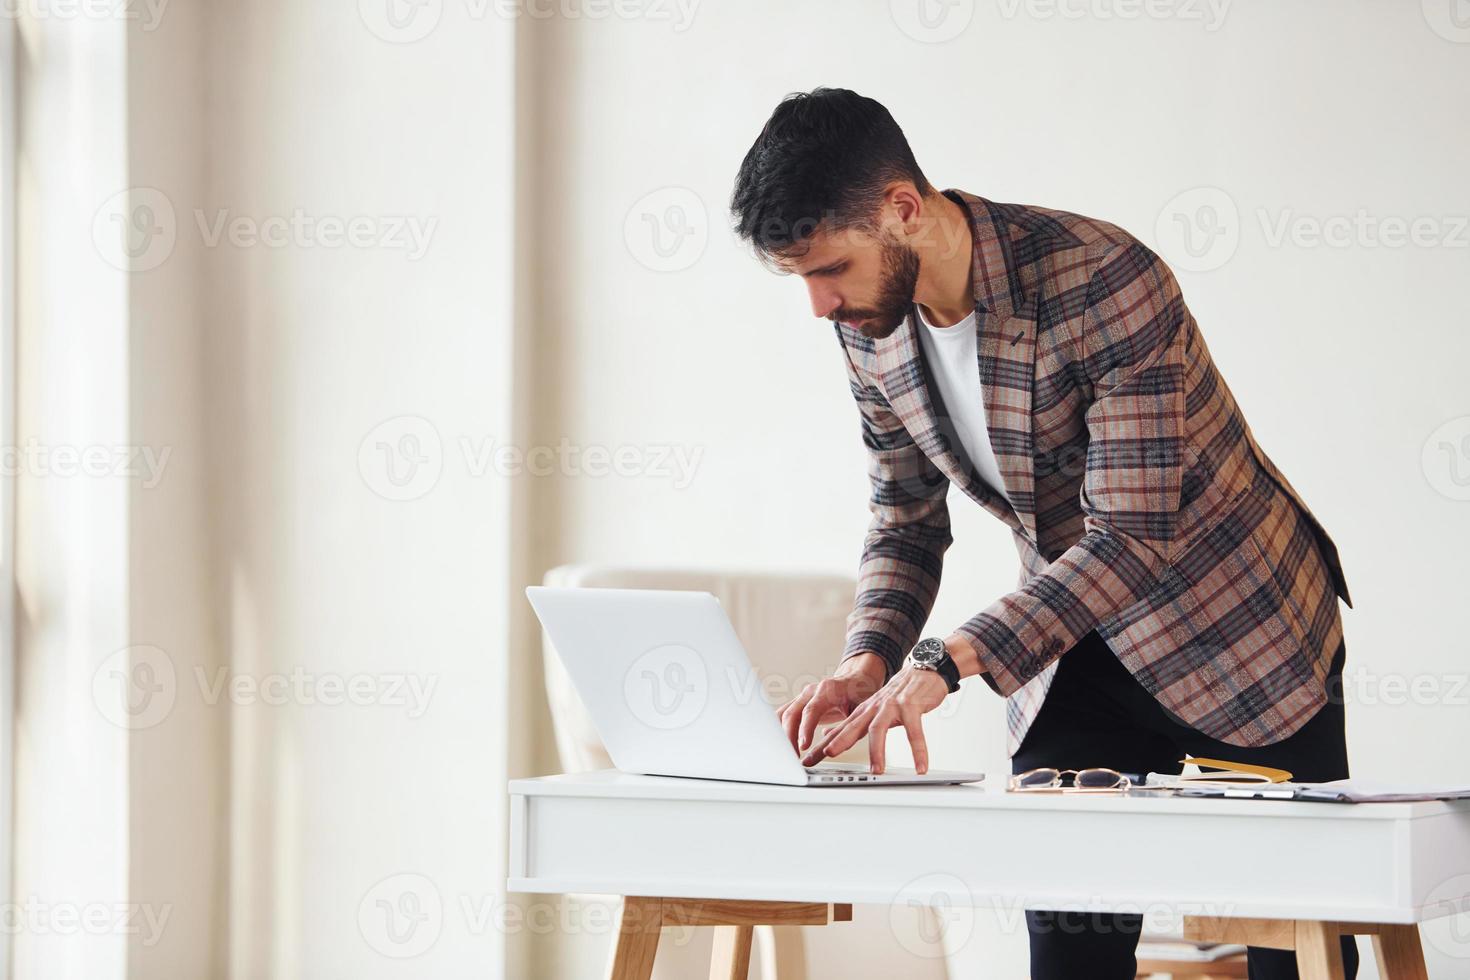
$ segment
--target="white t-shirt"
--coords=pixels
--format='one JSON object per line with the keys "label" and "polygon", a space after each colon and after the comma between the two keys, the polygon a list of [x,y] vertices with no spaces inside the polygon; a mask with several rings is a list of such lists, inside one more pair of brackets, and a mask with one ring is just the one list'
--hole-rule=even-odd
{"label": "white t-shirt", "polygon": [[963,452],[983,480],[1004,499],[1009,500],[988,435],[979,370],[976,314],[973,310],[965,319],[950,327],[934,327],[923,315],[922,308],[916,305],[920,327],[918,334],[922,348],[947,412],[956,430]]}

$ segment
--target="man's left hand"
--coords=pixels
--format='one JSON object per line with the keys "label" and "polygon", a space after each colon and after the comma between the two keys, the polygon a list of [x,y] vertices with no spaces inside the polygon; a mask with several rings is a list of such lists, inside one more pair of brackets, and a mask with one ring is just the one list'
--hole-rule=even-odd
{"label": "man's left hand", "polygon": [[878,775],[884,771],[886,738],[889,729],[902,725],[908,736],[915,768],[920,775],[928,769],[928,752],[921,721],[922,715],[938,706],[948,694],[947,684],[941,676],[932,670],[921,670],[905,665],[880,689],[856,707],[846,720],[836,725],[814,743],[802,759],[802,765],[813,765],[827,758],[841,754],[866,735],[868,739],[871,772]]}

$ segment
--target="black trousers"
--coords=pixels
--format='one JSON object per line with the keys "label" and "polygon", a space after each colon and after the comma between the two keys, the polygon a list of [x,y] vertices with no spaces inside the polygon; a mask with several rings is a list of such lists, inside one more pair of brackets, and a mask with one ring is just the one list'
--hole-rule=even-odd
{"label": "black trousers", "polygon": [[[1253,748],[1238,747],[1205,736],[1165,710],[1129,672],[1096,633],[1091,633],[1061,657],[1051,690],[1012,761],[1013,774],[1044,766],[1065,769],[1104,767],[1126,772],[1180,773],[1183,754],[1284,768],[1298,781],[1325,781],[1349,776],[1340,678],[1346,649],[1336,651],[1329,679],[1329,702],[1296,733],[1274,744]],[[1143,922],[1140,915],[1028,910],[1027,914],[1032,980],[1134,980],[1135,952]],[[1294,952],[1253,947],[1249,948],[1249,980],[1298,980]],[[1346,980],[1356,977],[1359,956],[1353,937],[1342,937]],[[1167,860],[1169,855],[1149,855],[1150,859]],[[1270,869],[1263,869],[1263,878],[1270,880]]]}

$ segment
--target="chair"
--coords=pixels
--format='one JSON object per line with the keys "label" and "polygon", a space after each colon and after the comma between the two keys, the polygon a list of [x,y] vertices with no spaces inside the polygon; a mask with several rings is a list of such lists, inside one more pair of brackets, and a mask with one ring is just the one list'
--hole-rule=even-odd
{"label": "chair", "polygon": [[[851,577],[809,574],[634,568],[603,565],[570,565],[551,570],[543,580],[548,586],[642,588],[707,591],[718,597],[755,666],[768,697],[779,703],[810,682],[830,674],[839,661],[856,585]],[[703,976],[740,977],[752,961],[761,980],[819,980],[823,977],[900,974],[919,980],[946,980],[943,959],[918,960],[904,950],[890,923],[890,909],[872,909],[869,928],[842,921],[853,914],[850,906],[832,905],[824,921],[841,923],[827,928],[771,924],[777,920],[820,923],[822,916],[808,917],[805,909],[778,909],[774,907],[764,922],[723,925],[663,930],[654,967],[656,980]],[[544,644],[544,674],[557,747],[564,771],[573,772],[608,768],[612,765],[583,704],[548,640]],[[913,931],[931,931],[936,924],[916,920],[934,915],[927,908],[914,913]],[[840,758],[850,761],[866,760],[866,746],[862,743]]]}

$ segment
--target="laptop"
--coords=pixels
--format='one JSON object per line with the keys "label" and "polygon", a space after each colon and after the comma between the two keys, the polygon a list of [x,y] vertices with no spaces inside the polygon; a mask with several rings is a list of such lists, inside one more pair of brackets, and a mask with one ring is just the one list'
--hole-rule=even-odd
{"label": "laptop", "polygon": [[728,617],[715,597],[707,592],[630,589],[529,587],[526,594],[583,701],[616,768],[629,773],[803,786],[950,784],[980,782],[982,773],[887,768],[882,775],[871,774],[867,765],[830,762],[803,768]]}

